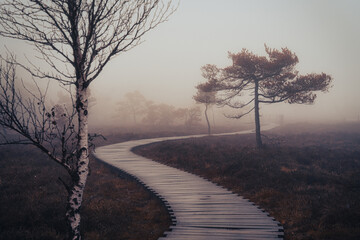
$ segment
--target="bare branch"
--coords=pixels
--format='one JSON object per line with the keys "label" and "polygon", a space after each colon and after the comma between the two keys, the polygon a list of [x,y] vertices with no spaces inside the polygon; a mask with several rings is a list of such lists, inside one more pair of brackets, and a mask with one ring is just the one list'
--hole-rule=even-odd
{"label": "bare branch", "polygon": [[[44,152],[52,159],[66,168],[72,180],[67,213],[68,226],[72,229],[71,235],[72,239],[80,239],[80,210],[83,193],[89,170],[89,141],[94,136],[88,135],[88,125],[89,85],[98,77],[112,58],[121,53],[129,50],[138,45],[145,34],[167,20],[175,10],[172,6],[172,0],[69,0],[65,1],[55,0],[2,0],[0,4],[0,36],[26,41],[34,46],[39,54],[38,58],[44,62],[51,68],[52,72],[46,72],[30,61],[25,65],[12,59],[4,61],[8,64],[2,67],[0,90],[0,125],[15,132],[22,139],[16,139],[13,143],[23,143],[28,142],[36,146]],[[38,88],[35,94],[24,89],[20,90],[15,82],[15,66],[19,66],[27,71],[33,78],[40,79],[54,80],[65,86],[75,85],[75,97],[70,110],[65,106],[57,105],[50,107],[45,104],[45,95]],[[73,124],[76,116],[77,125]],[[5,143],[10,142],[5,139]]]}
{"label": "bare branch", "polygon": [[[68,115],[64,113],[60,117],[53,107],[50,111],[45,104],[47,89],[43,93],[35,81],[34,84],[36,91],[28,89],[24,82],[17,84],[15,72],[15,65],[11,64],[12,60],[5,62],[2,61],[0,67],[0,125],[11,131],[6,134],[2,133],[0,135],[2,140],[1,144],[31,144],[36,146],[53,160],[63,166],[69,171],[73,171],[73,168],[67,159],[73,155],[67,149],[76,144],[76,136],[73,122],[75,113]],[[60,133],[60,120],[63,121],[63,131]],[[61,151],[57,150],[60,143],[64,146]]]}
{"label": "bare branch", "polygon": [[227,115],[225,114],[224,113],[225,117],[230,118],[239,119],[243,117],[252,112],[255,108],[254,106],[253,108],[252,108],[248,111],[244,113],[242,113],[238,115]]}
{"label": "bare branch", "polygon": [[[86,86],[96,79],[110,60],[119,53],[127,51],[138,45],[145,34],[167,20],[176,9],[172,7],[172,1],[148,0],[150,1],[137,0],[125,1],[109,0],[103,1],[87,0],[76,2],[50,1],[46,2],[38,0],[29,1],[15,0],[5,0],[0,5],[0,35],[16,39],[24,40],[34,45],[42,58],[61,77],[44,72],[36,66],[26,67],[22,64],[18,64],[31,73],[35,77],[53,79],[65,84],[74,83],[80,74],[86,76]],[[60,62],[67,69],[76,68],[72,74],[66,74],[58,67]]]}

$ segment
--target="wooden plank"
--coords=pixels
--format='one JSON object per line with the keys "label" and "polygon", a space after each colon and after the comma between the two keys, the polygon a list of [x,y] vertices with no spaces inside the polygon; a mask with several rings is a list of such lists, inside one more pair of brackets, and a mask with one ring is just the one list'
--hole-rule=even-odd
{"label": "wooden plank", "polygon": [[[177,137],[150,139],[120,143],[97,148],[94,155],[98,158],[120,169],[136,179],[162,199],[173,216],[175,226],[161,239],[196,240],[204,239],[208,240],[231,239],[277,239],[283,236],[283,228],[266,213],[244,198],[193,174],[181,171],[136,155],[130,151],[133,147],[160,141],[189,138],[185,136],[183,137]],[[192,137],[201,137],[206,135],[197,135]]]}
{"label": "wooden plank", "polygon": [[[213,234],[217,233],[221,233],[225,234],[229,233],[236,234],[254,234],[254,230],[250,229],[234,229],[226,228],[228,229],[217,227],[219,228],[213,228],[215,227],[209,228],[198,228],[182,226],[173,226],[169,229],[171,230],[165,233],[175,232],[179,232],[180,231],[185,233],[190,232],[209,233]],[[262,229],[261,231],[257,230],[256,229],[256,234],[261,235],[266,235],[270,233],[274,233],[275,232],[276,234],[283,235],[283,232],[273,231],[275,230],[269,229]]]}

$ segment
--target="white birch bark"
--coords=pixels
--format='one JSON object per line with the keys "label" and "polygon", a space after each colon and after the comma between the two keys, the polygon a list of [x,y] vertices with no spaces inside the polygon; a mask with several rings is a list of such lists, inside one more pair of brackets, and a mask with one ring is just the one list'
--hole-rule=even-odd
{"label": "white birch bark", "polygon": [[82,203],[83,194],[89,172],[89,161],[88,138],[88,89],[83,87],[83,84],[80,84],[77,88],[77,98],[76,107],[78,114],[79,132],[78,136],[77,157],[77,165],[72,177],[73,185],[69,191],[68,202],[68,207],[66,216],[71,229],[70,235],[71,239],[76,240],[81,239],[80,228],[80,223],[81,219],[80,214],[80,210]]}
{"label": "white birch bark", "polygon": [[[46,153],[49,157],[63,166],[68,172],[71,177],[71,184],[63,182],[69,194],[68,199],[67,218],[70,230],[70,239],[81,239],[80,230],[80,209],[89,169],[88,118],[88,88],[91,82],[96,79],[110,60],[117,55],[138,45],[143,35],[165,21],[175,10],[170,1],[149,0],[145,1],[97,1],[93,0],[85,1],[72,0],[62,1],[20,0],[0,0],[0,36],[26,41],[35,46],[44,62],[53,70],[49,72],[45,71],[29,62],[30,67],[20,63],[14,59],[12,63],[20,66],[37,79],[50,79],[65,85],[74,85],[76,89],[76,112],[78,116],[78,143],[73,142],[68,150],[64,134],[59,138],[62,145],[62,153],[60,159],[55,153],[55,140],[52,139],[53,133],[48,123],[53,116],[44,108],[40,110],[40,101],[45,107],[45,98],[41,93],[39,98],[35,98],[28,103],[31,107],[25,106],[20,93],[16,98],[9,98],[12,94],[3,95],[7,99],[4,107],[6,111],[0,111],[0,116],[6,116],[4,122],[0,117],[0,124],[9,128],[20,134],[31,144],[36,146]],[[2,89],[0,83],[0,91],[14,90],[14,86],[6,85]],[[72,122],[68,129],[69,135],[76,134]],[[37,122],[37,111],[43,115],[43,121]],[[34,135],[28,128],[28,124],[34,124]],[[44,146],[44,142],[51,146],[54,151],[50,151]],[[42,131],[45,126],[49,133]],[[70,115],[70,121],[76,115]],[[16,143],[25,143],[22,139]],[[56,120],[49,124],[56,125]],[[15,110],[20,108],[20,112]]]}

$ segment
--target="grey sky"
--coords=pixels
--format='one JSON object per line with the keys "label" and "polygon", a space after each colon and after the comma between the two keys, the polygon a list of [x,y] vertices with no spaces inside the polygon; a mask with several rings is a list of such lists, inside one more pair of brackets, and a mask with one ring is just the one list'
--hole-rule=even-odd
{"label": "grey sky", "polygon": [[[237,52],[244,48],[259,54],[264,54],[264,43],[273,48],[287,47],[298,55],[300,62],[297,67],[301,73],[324,72],[332,75],[334,79],[333,87],[328,94],[320,94],[314,106],[284,106],[280,104],[271,107],[263,106],[264,112],[268,109],[275,110],[279,112],[289,110],[295,113],[302,109],[303,115],[311,115],[315,117],[336,117],[340,114],[348,116],[338,118],[356,118],[360,110],[360,77],[360,1],[353,1],[305,0],[299,1],[277,0],[256,0],[252,1],[230,0],[223,1],[217,0],[182,0],[177,11],[168,22],[160,26],[145,37],[145,42],[131,51],[120,56],[115,59],[95,84],[100,94],[108,93],[108,97],[114,100],[119,98],[126,92],[138,89],[147,97],[155,100],[173,104],[187,105],[192,103],[192,96],[195,92],[194,86],[202,81],[200,67],[208,63],[217,65],[221,67],[230,64],[227,54],[228,51]],[[111,93],[113,89],[117,89],[116,94]]]}
{"label": "grey sky", "polygon": [[[263,107],[263,114],[284,114],[292,118],[300,117],[304,119],[310,117],[340,120],[345,119],[356,119],[360,111],[360,1],[354,0],[248,0],[181,0],[178,9],[169,20],[145,36],[143,43],[130,51],[115,57],[92,87],[98,101],[98,108],[119,101],[126,92],[138,90],[148,98],[160,102],[181,106],[193,104],[192,97],[195,93],[194,86],[202,81],[200,67],[209,63],[223,67],[231,63],[227,57],[228,51],[237,52],[244,48],[261,55],[265,54],[264,43],[273,48],[287,47],[299,56],[298,70],[304,74],[314,72],[319,73],[324,72],[334,77],[333,87],[328,94],[319,94],[314,106],[287,106],[283,104]],[[27,49],[23,46],[16,46],[18,51]],[[11,43],[6,43],[9,48],[14,47]]]}

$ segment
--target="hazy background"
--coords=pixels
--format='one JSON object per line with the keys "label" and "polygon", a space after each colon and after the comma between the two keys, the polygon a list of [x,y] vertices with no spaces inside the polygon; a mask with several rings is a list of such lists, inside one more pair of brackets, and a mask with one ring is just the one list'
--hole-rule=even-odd
{"label": "hazy background", "polygon": [[[359,119],[360,109],[360,13],[360,0],[301,0],[296,1],[276,0],[181,0],[178,9],[168,21],[146,35],[142,44],[112,60],[92,86],[92,94],[97,99],[91,116],[93,121],[107,123],[112,122],[117,102],[121,100],[127,92],[138,90],[147,98],[159,103],[161,102],[179,107],[187,107],[195,104],[191,97],[196,93],[195,86],[203,80],[200,69],[204,64],[215,64],[220,67],[229,66],[228,52],[239,52],[243,47],[259,55],[265,55],[264,44],[272,48],[287,47],[299,56],[298,70],[300,74],[325,72],[334,78],[333,86],[327,94],[320,93],[314,105],[294,105],[284,104],[262,105],[261,110],[264,119],[276,118],[283,115],[285,122],[296,121],[354,121]],[[24,53],[31,57],[31,51],[28,45],[8,39],[1,39],[6,46],[22,58]],[[224,110],[214,108],[220,117]],[[2,45],[1,53],[6,51]]]}

